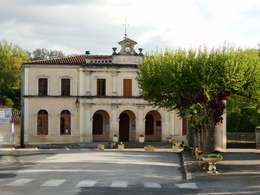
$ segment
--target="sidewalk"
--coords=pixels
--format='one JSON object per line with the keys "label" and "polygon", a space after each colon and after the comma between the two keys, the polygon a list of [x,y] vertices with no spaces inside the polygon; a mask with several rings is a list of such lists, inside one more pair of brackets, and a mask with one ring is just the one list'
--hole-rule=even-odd
{"label": "sidewalk", "polygon": [[221,194],[225,192],[224,194],[260,194],[260,150],[252,149],[222,149],[218,151],[223,156],[223,160],[217,163],[216,166],[218,174],[208,174],[203,168],[203,161],[196,161],[195,156],[191,156],[191,151],[182,151],[185,172],[187,180],[190,182],[195,182],[199,188],[203,188],[203,193],[210,194]]}

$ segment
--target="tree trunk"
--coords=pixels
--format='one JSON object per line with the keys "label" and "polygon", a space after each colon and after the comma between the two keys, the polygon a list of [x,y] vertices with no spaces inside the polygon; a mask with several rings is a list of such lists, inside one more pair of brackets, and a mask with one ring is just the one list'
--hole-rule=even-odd
{"label": "tree trunk", "polygon": [[205,135],[204,140],[203,153],[205,154],[209,154],[213,152],[214,150],[214,129],[215,125],[211,122],[207,121],[205,122],[204,137]]}
{"label": "tree trunk", "polygon": [[191,128],[193,129],[194,141],[194,146],[195,148],[198,147],[198,129],[196,128]]}
{"label": "tree trunk", "polygon": [[203,147],[204,133],[203,135],[204,131],[203,132],[202,128],[199,128],[198,133],[198,139],[199,137],[198,145],[198,149],[201,151],[203,151]]}
{"label": "tree trunk", "polygon": [[[191,125],[190,120],[189,121],[187,116],[187,130],[186,140],[187,140],[186,142],[187,146],[187,150],[190,150],[190,147],[194,146],[194,133],[190,125],[190,123]],[[187,110],[183,111],[185,112],[185,115],[188,116]]]}

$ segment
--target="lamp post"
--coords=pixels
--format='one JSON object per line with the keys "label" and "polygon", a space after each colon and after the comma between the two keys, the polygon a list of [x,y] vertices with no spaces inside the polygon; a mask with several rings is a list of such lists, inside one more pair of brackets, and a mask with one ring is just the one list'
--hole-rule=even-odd
{"label": "lamp post", "polygon": [[76,107],[77,108],[78,108],[80,103],[79,102],[77,98],[75,103]]}

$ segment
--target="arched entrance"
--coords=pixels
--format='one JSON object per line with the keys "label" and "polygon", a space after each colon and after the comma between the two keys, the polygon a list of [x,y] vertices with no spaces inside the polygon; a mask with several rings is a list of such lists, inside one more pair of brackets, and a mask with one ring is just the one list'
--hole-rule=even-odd
{"label": "arched entrance", "polygon": [[151,114],[147,114],[146,116],[145,127],[145,135],[154,135],[154,118]]}
{"label": "arched entrance", "polygon": [[120,117],[119,126],[119,141],[125,142],[123,141],[128,142],[129,140],[129,118],[128,114],[124,113],[121,113],[119,119]]}
{"label": "arched entrance", "polygon": [[103,133],[103,116],[100,114],[94,114],[93,119],[93,126],[92,131],[93,129],[93,135],[102,135]]}
{"label": "arched entrance", "polygon": [[99,110],[95,112],[92,118],[93,118],[92,125],[92,129],[93,141],[109,141],[110,129],[110,127],[109,116],[107,112],[103,110]]}
{"label": "arched entrance", "polygon": [[154,110],[148,112],[145,117],[145,140],[148,141],[161,141],[162,137],[161,135],[162,135],[161,117],[160,113]]}

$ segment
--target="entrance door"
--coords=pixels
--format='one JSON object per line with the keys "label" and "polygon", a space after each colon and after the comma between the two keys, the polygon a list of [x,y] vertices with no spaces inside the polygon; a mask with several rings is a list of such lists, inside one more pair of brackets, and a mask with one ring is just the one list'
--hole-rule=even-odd
{"label": "entrance door", "polygon": [[103,118],[101,114],[94,114],[93,119],[93,128],[92,126],[93,131],[93,135],[102,135],[103,133]]}
{"label": "entrance door", "polygon": [[125,141],[126,142],[130,141],[129,140],[129,117],[126,113],[122,113],[121,115],[120,113],[119,129],[119,140],[123,142]]}
{"label": "entrance door", "polygon": [[147,114],[146,116],[145,127],[145,135],[154,135],[154,119],[152,115],[151,114]]}

